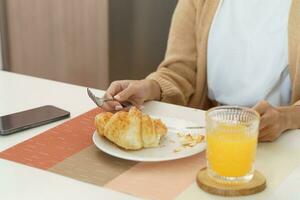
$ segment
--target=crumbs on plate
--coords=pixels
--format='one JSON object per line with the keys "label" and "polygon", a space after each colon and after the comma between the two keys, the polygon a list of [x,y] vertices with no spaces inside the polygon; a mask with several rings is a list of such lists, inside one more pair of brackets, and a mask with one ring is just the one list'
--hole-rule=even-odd
{"label": "crumbs on plate", "polygon": [[170,139],[169,142],[174,144],[176,142],[174,140]]}
{"label": "crumbs on plate", "polygon": [[198,134],[194,134],[188,133],[189,134],[181,133],[177,133],[177,137],[179,137],[179,139],[181,146],[180,146],[175,149],[174,148],[174,152],[179,152],[185,149],[186,148],[194,147],[196,145],[204,141],[205,136],[203,135]]}

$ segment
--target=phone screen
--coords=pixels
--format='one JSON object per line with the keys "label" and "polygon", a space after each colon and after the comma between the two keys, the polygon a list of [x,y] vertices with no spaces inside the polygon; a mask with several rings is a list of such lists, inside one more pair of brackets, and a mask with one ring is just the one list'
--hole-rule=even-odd
{"label": "phone screen", "polygon": [[54,106],[46,105],[48,106],[44,106],[25,111],[12,114],[0,117],[0,134],[3,135],[11,134],[12,133],[30,128],[38,126],[55,121],[65,118],[66,118],[70,116],[69,112],[61,109]]}

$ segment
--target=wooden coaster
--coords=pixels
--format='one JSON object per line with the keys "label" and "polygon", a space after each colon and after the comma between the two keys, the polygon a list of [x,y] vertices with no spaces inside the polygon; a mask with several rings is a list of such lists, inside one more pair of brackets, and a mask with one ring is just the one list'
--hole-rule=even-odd
{"label": "wooden coaster", "polygon": [[209,193],[224,196],[240,196],[249,195],[261,192],[262,191],[266,188],[266,179],[261,173],[256,170],[255,170],[253,178],[250,182],[235,185],[233,184],[225,184],[219,183],[213,180],[207,173],[207,169],[203,168],[198,172],[197,177],[197,183],[200,188],[205,191]]}

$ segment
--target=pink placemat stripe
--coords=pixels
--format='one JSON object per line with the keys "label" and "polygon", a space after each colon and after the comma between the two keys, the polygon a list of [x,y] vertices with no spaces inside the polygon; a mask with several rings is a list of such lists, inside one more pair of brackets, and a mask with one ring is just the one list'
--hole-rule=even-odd
{"label": "pink placemat stripe", "polygon": [[30,166],[42,169],[47,169],[64,160],[70,156],[78,152],[92,144],[92,135],[95,129],[94,126],[94,116],[102,111],[98,108],[92,110],[66,122],[58,126],[48,130],[43,133],[32,138],[28,140],[16,145],[0,153],[0,158],[9,160],[24,164]]}
{"label": "pink placemat stripe", "polygon": [[140,163],[134,166],[128,170],[105,185],[105,187],[145,198],[150,199],[173,199],[177,196],[192,184],[196,177],[197,171],[206,165],[205,152],[201,152],[203,153],[187,158],[174,161],[157,163]]}

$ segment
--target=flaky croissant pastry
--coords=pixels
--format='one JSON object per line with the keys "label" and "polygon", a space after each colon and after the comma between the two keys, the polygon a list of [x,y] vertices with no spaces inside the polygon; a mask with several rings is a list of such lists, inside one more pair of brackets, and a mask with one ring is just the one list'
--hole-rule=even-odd
{"label": "flaky croissant pastry", "polygon": [[130,150],[137,150],[143,148],[151,147],[155,147],[159,146],[160,140],[167,132],[167,128],[160,120],[154,119],[145,114],[142,114],[137,108],[133,107],[128,111],[130,112],[120,111],[114,114],[108,112],[104,112],[97,115],[95,119],[95,123],[97,131],[100,135],[105,137],[114,143],[123,148]]}

